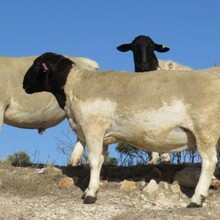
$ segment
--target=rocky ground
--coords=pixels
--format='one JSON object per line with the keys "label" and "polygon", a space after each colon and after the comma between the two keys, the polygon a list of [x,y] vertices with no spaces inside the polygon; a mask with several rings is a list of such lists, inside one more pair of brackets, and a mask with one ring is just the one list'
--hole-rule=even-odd
{"label": "rocky ground", "polygon": [[[215,180],[210,189],[209,196],[205,202],[203,208],[191,209],[186,208],[194,189],[189,187],[181,187],[175,179],[179,180],[184,185],[190,184],[194,186],[200,169],[198,165],[151,165],[131,167],[103,167],[102,174],[102,179],[97,202],[91,205],[84,205],[81,199],[82,192],[88,183],[89,177],[89,172],[87,167],[78,166],[73,168],[45,166],[14,167],[6,163],[0,163],[0,220],[31,220],[68,219],[79,220],[94,219],[103,220],[107,219],[116,220],[124,219],[128,220],[165,219],[186,219],[201,220],[206,219],[213,220],[220,219],[220,195],[219,182]],[[217,178],[219,173],[216,169]]]}

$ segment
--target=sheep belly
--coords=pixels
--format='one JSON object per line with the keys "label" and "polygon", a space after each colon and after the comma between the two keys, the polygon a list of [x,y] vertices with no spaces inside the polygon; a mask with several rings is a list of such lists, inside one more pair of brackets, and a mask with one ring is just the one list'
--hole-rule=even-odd
{"label": "sheep belly", "polygon": [[105,144],[109,144],[117,142],[126,142],[138,148],[144,149],[150,151],[164,152],[168,152],[172,150],[177,150],[182,147],[185,146],[182,150],[187,148],[188,147],[190,148],[195,147],[195,144],[189,145],[188,144],[190,141],[187,139],[189,138],[185,132],[177,128],[170,129],[168,133],[166,129],[160,130],[160,134],[156,129],[154,135],[152,129],[149,133],[147,129],[144,130],[135,128],[126,129],[128,128],[126,128],[118,130],[108,132],[105,136],[104,138],[104,142]]}
{"label": "sheep belly", "polygon": [[183,103],[178,101],[170,105],[165,105],[158,109],[154,110],[146,110],[135,113],[134,116],[128,117],[114,117],[118,120],[114,120],[111,127],[107,133],[105,137],[104,142],[110,142],[109,139],[122,141],[127,142],[133,145],[150,151],[155,150],[159,152],[167,152],[173,149],[178,148],[188,143],[187,134],[179,127],[185,127],[190,128],[192,124],[190,118],[187,114],[185,107]]}
{"label": "sheep belly", "polygon": [[22,106],[17,102],[13,101],[5,111],[4,122],[12,126],[24,128],[47,128],[53,126],[54,126],[59,123],[65,118],[65,114],[63,110],[58,106],[56,102],[48,102],[48,106],[42,106],[40,102],[38,107],[35,107],[33,104],[31,109],[31,101],[29,108]]}
{"label": "sheep belly", "polygon": [[[83,130],[87,129],[86,127],[92,123],[94,127],[99,125],[99,120],[105,121],[105,124],[109,125],[106,129],[103,142],[105,144],[109,144],[122,141],[129,143],[134,146],[151,151],[165,152],[185,146],[189,142],[187,134],[183,130],[179,129],[182,127],[190,129],[192,126],[192,122],[188,114],[185,106],[183,102],[179,100],[173,100],[170,104],[164,103],[158,108],[148,108],[143,106],[142,109],[136,109],[135,113],[132,105],[127,108],[123,108],[123,106],[116,102],[108,100],[103,100],[99,99],[82,101],[74,96],[70,96],[72,100],[67,99],[67,106],[66,110],[68,109],[67,113],[71,119],[74,119],[80,123]],[[77,135],[84,136],[81,133],[81,128],[77,126],[74,130],[76,131]],[[79,124],[78,122],[73,124]]]}

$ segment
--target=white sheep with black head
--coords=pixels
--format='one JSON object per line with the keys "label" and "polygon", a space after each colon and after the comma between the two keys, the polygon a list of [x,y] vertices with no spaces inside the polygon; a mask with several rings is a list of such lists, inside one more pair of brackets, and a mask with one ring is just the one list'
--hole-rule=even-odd
{"label": "white sheep with black head", "polygon": [[[196,186],[194,194],[188,207],[201,207],[205,199],[208,195],[208,191],[217,161],[217,147],[220,135],[220,116],[219,112],[220,108],[220,76],[218,72],[212,70],[172,71],[163,70],[155,72],[139,74],[132,74],[127,72],[111,71],[102,71],[86,70],[74,65],[72,61],[58,54],[44,54],[37,58],[24,77],[23,87],[27,93],[33,93],[43,91],[47,91],[53,93],[59,103],[65,110],[71,125],[76,134],[86,142],[89,150],[88,158],[90,167],[90,178],[89,185],[84,194],[84,203],[95,203],[99,187],[100,177],[100,173],[104,158],[105,151],[108,144],[122,142],[128,143],[135,147],[158,152],[167,152],[183,147],[195,147],[200,155],[202,163],[202,168],[199,180]],[[47,66],[48,71],[45,72],[42,66],[44,62]]]}

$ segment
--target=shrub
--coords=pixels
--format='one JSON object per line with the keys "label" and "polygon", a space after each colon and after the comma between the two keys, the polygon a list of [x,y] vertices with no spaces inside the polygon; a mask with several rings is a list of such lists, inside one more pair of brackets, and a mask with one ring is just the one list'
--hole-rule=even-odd
{"label": "shrub", "polygon": [[20,166],[24,167],[30,165],[30,158],[25,152],[21,151],[16,153],[15,153],[8,158],[11,163],[11,165],[16,166]]}

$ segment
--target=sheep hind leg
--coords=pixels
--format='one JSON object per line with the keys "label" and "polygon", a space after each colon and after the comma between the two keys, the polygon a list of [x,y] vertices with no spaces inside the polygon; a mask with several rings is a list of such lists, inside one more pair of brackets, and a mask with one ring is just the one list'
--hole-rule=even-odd
{"label": "sheep hind leg", "polygon": [[149,164],[158,164],[161,159],[161,163],[169,163],[170,161],[170,157],[169,153],[164,153],[160,155],[158,152],[150,152],[152,153],[147,153],[150,155],[151,159],[148,163]]}
{"label": "sheep hind leg", "polygon": [[168,153],[164,153],[160,155],[161,159],[161,163],[170,163],[170,154]]}
{"label": "sheep hind leg", "polygon": [[70,159],[68,163],[71,166],[76,166],[80,161],[84,153],[86,145],[85,142],[78,139],[77,140],[77,141],[72,152]]}
{"label": "sheep hind leg", "polygon": [[153,152],[149,153],[151,152],[147,153],[150,155],[151,159],[148,163],[149,164],[157,164],[160,159],[159,153],[155,152]]}
{"label": "sheep hind leg", "polygon": [[202,205],[204,201],[208,194],[208,190],[210,186],[211,182],[215,169],[217,161],[217,152],[216,147],[217,141],[214,143],[210,144],[206,144],[197,140],[197,149],[200,155],[202,162],[202,168],[199,180],[195,189],[195,193],[191,199],[191,203],[186,207],[191,208],[195,208],[202,207]]}

